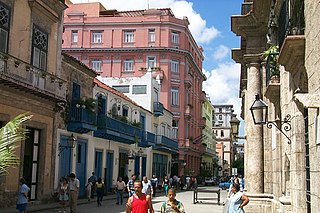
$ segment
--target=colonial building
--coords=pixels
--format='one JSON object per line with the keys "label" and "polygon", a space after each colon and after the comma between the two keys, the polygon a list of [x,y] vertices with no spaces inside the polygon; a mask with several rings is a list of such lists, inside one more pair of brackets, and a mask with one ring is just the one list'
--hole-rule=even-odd
{"label": "colonial building", "polygon": [[149,68],[161,79],[161,90],[159,94],[159,100],[166,109],[173,113],[173,120],[171,124],[174,139],[179,143],[179,153],[178,160],[187,164],[179,164],[178,172],[179,176],[187,169],[191,175],[197,175],[200,171],[201,155],[205,148],[200,144],[194,144],[193,139],[201,137],[203,124],[201,106],[206,97],[202,93],[202,83],[205,79],[202,69],[202,63],[203,59],[202,48],[198,46],[188,28],[189,23],[187,17],[180,19],[176,18],[170,9],[156,9],[129,11],[106,10],[100,3],[72,4],[69,0],[65,15],[63,51],[71,55],[93,69],[103,78],[128,78],[145,75]]}
{"label": "colonial building", "polygon": [[216,138],[213,132],[212,127],[213,121],[212,123],[214,109],[208,96],[202,106],[202,114],[203,112],[202,118],[204,123],[203,126],[203,133],[201,137],[197,139],[196,143],[202,143],[205,147],[205,151],[202,156],[201,166],[202,172],[201,171],[201,176],[208,177],[212,177],[217,174],[218,164],[216,152]]}
{"label": "colonial building", "polygon": [[30,200],[42,200],[50,198],[53,192],[54,184],[54,174],[55,170],[53,162],[55,159],[57,119],[58,118],[57,109],[66,102],[66,83],[61,77],[61,50],[63,22],[63,11],[67,7],[62,0],[31,0],[27,1],[7,0],[0,0],[0,72],[0,123],[3,124],[19,114],[27,112],[33,116],[31,120],[26,123],[26,127],[29,131],[27,139],[21,142],[16,151],[17,156],[20,156],[20,164],[18,168],[10,169],[9,173],[0,177],[0,207],[8,206],[16,203],[16,195],[19,185],[19,178],[24,177],[28,185],[31,189],[29,196]]}
{"label": "colonial building", "polygon": [[217,105],[213,104],[214,109],[213,116],[212,125],[212,129],[216,136],[216,145],[217,143],[216,149],[219,154],[220,162],[221,162],[222,170],[220,169],[221,173],[219,174],[222,176],[227,176],[231,175],[232,164],[234,159],[233,150],[233,143],[231,135],[231,128],[230,123],[231,117],[233,113],[233,105]]}
{"label": "colonial building", "polygon": [[[267,0],[265,1],[245,1],[242,5],[242,11],[241,15],[232,16],[232,31],[241,37],[241,45],[239,49],[234,49],[232,55],[234,60],[241,64],[240,95],[243,101],[242,113],[241,115],[245,122],[245,134],[247,138],[245,144],[245,171],[247,194],[251,199],[250,203],[246,208],[246,212],[320,212],[319,187],[319,124],[319,90],[320,86],[319,81],[319,54],[320,39],[319,28],[319,16],[320,12],[319,1],[303,0]],[[267,115],[267,120],[261,115],[253,120],[249,106],[256,107],[256,103],[263,107]],[[258,123],[268,125],[255,125],[254,121]]]}

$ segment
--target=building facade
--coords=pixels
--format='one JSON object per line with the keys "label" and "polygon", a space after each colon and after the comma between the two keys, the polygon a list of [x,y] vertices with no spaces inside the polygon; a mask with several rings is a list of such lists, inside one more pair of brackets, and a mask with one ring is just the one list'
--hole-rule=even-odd
{"label": "building facade", "polygon": [[232,164],[234,159],[233,150],[233,143],[231,135],[231,128],[230,123],[231,117],[233,113],[233,105],[217,105],[213,104],[214,110],[212,123],[213,121],[212,128],[213,131],[216,136],[216,144],[217,144],[216,148],[219,155],[220,160],[222,168],[221,172],[221,176],[230,176],[231,174]]}
{"label": "building facade", "polygon": [[66,6],[63,1],[59,0],[41,1],[43,0],[18,1],[0,0],[0,30],[1,32],[0,41],[0,123],[3,125],[8,121],[19,114],[27,112],[33,116],[31,120],[26,123],[26,127],[29,131],[27,139],[21,142],[16,150],[17,156],[20,156],[20,163],[19,167],[10,169],[9,173],[0,177],[0,207],[9,206],[15,204],[16,200],[16,195],[19,185],[19,179],[24,176],[30,189],[29,200],[45,200],[51,197],[53,192],[54,176],[54,165],[51,163],[55,158],[54,152],[56,147],[56,120],[59,115],[56,110],[57,106],[66,102],[66,83],[61,77],[61,61],[60,57],[61,51],[63,19],[63,12]]}
{"label": "building facade", "polygon": [[188,28],[189,23],[187,18],[179,19],[175,17],[170,9],[157,9],[129,11],[106,10],[100,3],[74,4],[68,1],[68,8],[65,15],[63,51],[71,55],[96,71],[102,77],[127,78],[144,75],[150,68],[161,81],[160,101],[166,109],[173,113],[172,128],[176,130],[175,139],[179,144],[179,153],[178,160],[185,161],[186,165],[179,165],[178,174],[183,174],[186,168],[192,176],[200,173],[201,155],[204,149],[202,145],[193,144],[193,139],[202,135],[202,117],[201,106],[206,97],[202,93],[202,83],[205,79],[202,69],[202,63],[203,59],[202,48],[198,46]]}
{"label": "building facade", "polygon": [[[267,1],[245,1],[242,5],[242,11],[241,15],[232,16],[232,31],[241,37],[241,48],[233,50],[232,55],[234,60],[242,65],[241,70],[240,93],[243,103],[241,115],[245,122],[245,133],[247,137],[245,145],[245,173],[248,196],[254,197],[246,209],[247,212],[320,212],[318,183],[319,179],[319,74],[319,26],[319,1],[303,0],[269,0]],[[255,125],[252,118],[249,108],[255,100],[255,95],[259,95],[268,105],[268,125]],[[289,124],[289,128],[284,128]]]}
{"label": "building facade", "polygon": [[203,112],[202,118],[204,122],[203,130],[202,132],[202,136],[198,139],[197,143],[202,143],[205,147],[205,151],[202,156],[201,166],[202,172],[201,171],[201,176],[206,177],[212,177],[217,175],[218,168],[218,164],[216,152],[216,138],[213,132],[212,127],[213,121],[212,123],[214,109],[211,102],[208,96],[203,104],[202,107],[202,114]]}

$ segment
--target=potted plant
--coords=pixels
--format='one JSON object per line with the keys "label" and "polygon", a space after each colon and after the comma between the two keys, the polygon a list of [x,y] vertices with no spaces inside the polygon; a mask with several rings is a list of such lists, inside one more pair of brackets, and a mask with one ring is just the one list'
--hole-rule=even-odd
{"label": "potted plant", "polygon": [[272,45],[264,52],[262,56],[263,58],[266,62],[266,68],[269,69],[270,75],[270,77],[276,76],[277,79],[280,75],[280,70],[278,61],[279,49],[278,45]]}

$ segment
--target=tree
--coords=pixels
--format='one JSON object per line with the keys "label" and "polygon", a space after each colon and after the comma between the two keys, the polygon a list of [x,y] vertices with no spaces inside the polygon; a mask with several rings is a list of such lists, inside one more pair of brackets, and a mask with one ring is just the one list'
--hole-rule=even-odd
{"label": "tree", "polygon": [[18,147],[17,143],[26,138],[27,129],[22,126],[23,123],[28,120],[33,116],[26,113],[19,115],[10,121],[4,126],[0,129],[0,175],[1,175],[8,172],[8,168],[14,167],[13,168],[18,166],[20,162],[19,158],[15,155],[14,150]]}

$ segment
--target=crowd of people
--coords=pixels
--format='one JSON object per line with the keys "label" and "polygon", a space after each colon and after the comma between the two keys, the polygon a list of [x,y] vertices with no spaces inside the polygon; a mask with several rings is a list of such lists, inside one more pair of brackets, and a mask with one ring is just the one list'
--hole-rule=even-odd
{"label": "crowd of people", "polygon": [[[116,205],[123,205],[123,196],[126,191],[128,194],[128,200],[126,204],[126,213],[136,212],[147,213],[153,213],[152,198],[156,196],[157,192],[164,192],[168,200],[163,203],[160,211],[164,213],[185,212],[183,204],[180,201],[176,200],[176,189],[184,190],[197,189],[197,178],[193,177],[175,176],[171,177],[165,176],[163,178],[154,176],[149,180],[147,176],[142,177],[142,180],[138,180],[136,175],[134,173],[129,180],[126,176],[125,178],[119,177],[117,179],[115,190],[117,197]],[[66,177],[61,177],[59,182],[58,193],[58,197],[60,205],[60,213],[67,213],[67,206],[69,206],[71,213],[76,213],[78,194],[79,196],[80,182],[72,172],[71,174]],[[242,182],[242,178],[235,176],[230,179],[232,183],[229,189],[228,195],[228,199],[225,212],[229,213],[240,212],[244,212],[243,207],[248,204],[249,200],[247,196],[243,193]],[[97,205],[101,206],[105,190],[105,186],[101,177],[97,177],[93,171],[92,174],[89,178],[86,185],[87,198],[89,202],[96,194]],[[30,189],[26,184],[24,179],[21,179],[18,195],[17,208],[20,212],[26,212],[26,208],[28,201],[28,193]]]}

